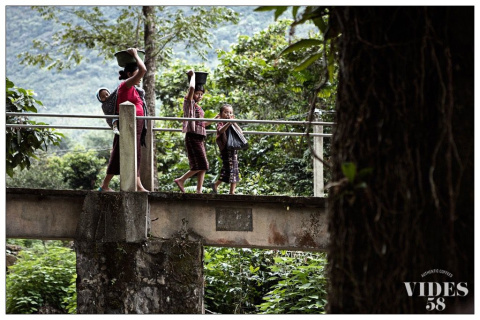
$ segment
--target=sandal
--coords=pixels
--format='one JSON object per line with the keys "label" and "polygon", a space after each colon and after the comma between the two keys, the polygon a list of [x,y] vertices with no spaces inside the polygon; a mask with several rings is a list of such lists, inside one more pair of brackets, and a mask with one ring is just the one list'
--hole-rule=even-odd
{"label": "sandal", "polygon": [[100,186],[97,190],[97,191],[102,192],[112,192],[115,190],[109,189],[110,190],[104,189],[101,187]]}

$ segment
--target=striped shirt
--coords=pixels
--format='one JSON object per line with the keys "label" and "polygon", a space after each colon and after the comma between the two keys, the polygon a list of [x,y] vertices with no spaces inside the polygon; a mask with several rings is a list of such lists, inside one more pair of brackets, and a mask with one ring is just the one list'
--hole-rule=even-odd
{"label": "striped shirt", "polygon": [[[185,97],[183,108],[184,117],[189,118],[204,118],[204,111],[200,106],[196,104],[194,100],[187,100]],[[198,134],[206,137],[205,121],[183,121],[183,125],[182,132],[184,133],[189,132]]]}

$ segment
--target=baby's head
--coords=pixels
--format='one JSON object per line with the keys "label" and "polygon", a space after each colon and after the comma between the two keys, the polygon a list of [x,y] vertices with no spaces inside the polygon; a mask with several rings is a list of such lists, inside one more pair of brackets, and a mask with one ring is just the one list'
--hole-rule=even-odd
{"label": "baby's head", "polygon": [[232,106],[228,104],[224,104],[220,109],[220,117],[224,119],[228,119],[232,118],[234,114],[233,112],[233,108]]}
{"label": "baby's head", "polygon": [[96,95],[97,99],[101,102],[105,102],[108,97],[109,97],[110,93],[108,89],[103,87],[97,90]]}

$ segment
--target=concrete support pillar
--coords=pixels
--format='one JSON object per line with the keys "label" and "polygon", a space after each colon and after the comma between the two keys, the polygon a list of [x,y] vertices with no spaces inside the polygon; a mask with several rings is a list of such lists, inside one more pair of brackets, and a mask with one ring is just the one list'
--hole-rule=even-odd
{"label": "concrete support pillar", "polygon": [[203,246],[198,242],[182,242],[177,239],[164,240],[160,239],[153,239],[138,243],[114,242],[103,243],[87,242],[82,241],[76,242],[77,268],[77,314],[204,314],[203,301],[203,277],[202,264]]}
{"label": "concrete support pillar", "polygon": [[119,107],[120,137],[120,187],[121,191],[137,191],[137,174],[136,133],[136,112],[135,105],[128,101],[127,102],[121,103]]}
{"label": "concrete support pillar", "polygon": [[146,147],[142,147],[142,154],[140,167],[141,169],[140,174],[142,183],[145,188],[150,191],[154,191],[154,163],[155,165],[154,158],[154,140],[153,127],[154,121],[147,121]]}
{"label": "concrete support pillar", "polygon": [[147,239],[150,219],[150,213],[147,193],[133,192],[93,192],[87,194],[84,201],[82,211],[78,220],[75,238],[76,241],[82,240],[90,242],[126,242],[130,243],[143,241]]}
{"label": "concrete support pillar", "polygon": [[[315,157],[313,159],[314,185],[314,197],[324,197],[324,184],[323,163]],[[313,136],[313,147],[314,151],[319,158],[323,160],[323,137],[319,136]],[[314,124],[313,129],[313,133],[323,133],[323,126],[315,125]],[[314,121],[318,121],[318,117],[316,116]]]}
{"label": "concrete support pillar", "polygon": [[79,220],[75,242],[77,262],[77,314],[193,314],[204,313],[203,300],[204,283],[203,274],[203,244],[200,238],[191,238],[184,228],[173,234],[168,240],[148,238],[144,228],[149,217],[147,205],[148,194],[133,192],[121,193],[91,193],[86,197],[82,214]]}

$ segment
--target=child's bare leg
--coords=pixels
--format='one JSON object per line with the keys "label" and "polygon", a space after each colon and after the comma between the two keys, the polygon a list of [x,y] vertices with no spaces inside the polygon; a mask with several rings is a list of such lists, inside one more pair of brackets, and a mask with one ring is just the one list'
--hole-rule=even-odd
{"label": "child's bare leg", "polygon": [[202,193],[202,189],[205,175],[206,171],[207,170],[202,170],[200,171],[199,171],[197,179],[197,193]]}
{"label": "child's bare leg", "polygon": [[191,177],[196,174],[200,170],[189,170],[188,172],[183,175],[179,178],[175,179],[174,181],[178,186],[183,193],[184,191],[184,184],[185,180]]}
{"label": "child's bare leg", "polygon": [[236,183],[231,183],[230,188],[230,194],[234,194],[235,193]]}
{"label": "child's bare leg", "polygon": [[109,184],[114,175],[112,174],[107,174],[104,179],[101,186],[99,187],[104,191],[114,191],[113,189],[109,188]]}

